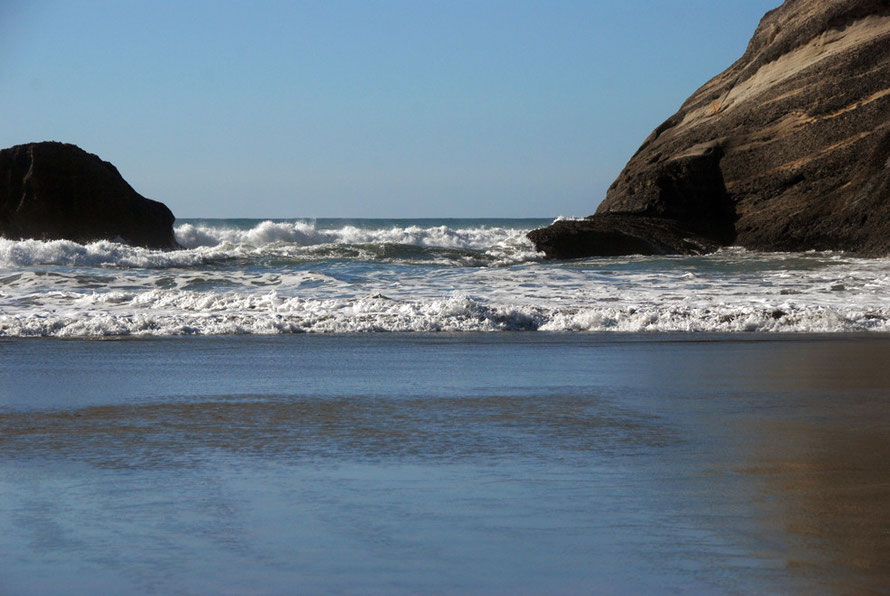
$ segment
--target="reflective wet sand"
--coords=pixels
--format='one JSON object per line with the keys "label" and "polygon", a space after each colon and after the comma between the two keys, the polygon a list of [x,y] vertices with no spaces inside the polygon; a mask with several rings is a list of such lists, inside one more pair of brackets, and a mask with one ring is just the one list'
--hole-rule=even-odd
{"label": "reflective wet sand", "polygon": [[0,341],[0,593],[394,593],[431,592],[562,593],[679,591],[833,593],[883,592],[890,586],[890,337],[852,337],[496,335],[386,335],[179,339],[150,341]]}

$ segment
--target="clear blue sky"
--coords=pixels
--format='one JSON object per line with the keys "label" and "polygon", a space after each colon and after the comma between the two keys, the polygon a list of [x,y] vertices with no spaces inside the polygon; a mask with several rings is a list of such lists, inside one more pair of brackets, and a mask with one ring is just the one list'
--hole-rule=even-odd
{"label": "clear blue sky", "polygon": [[0,146],[50,139],[71,142],[117,165],[124,177],[143,195],[167,203],[178,217],[542,217],[591,214],[622,167],[652,129],[673,113],[690,93],[741,55],[762,14],[781,0],[461,1],[335,1],[301,2],[0,0]]}

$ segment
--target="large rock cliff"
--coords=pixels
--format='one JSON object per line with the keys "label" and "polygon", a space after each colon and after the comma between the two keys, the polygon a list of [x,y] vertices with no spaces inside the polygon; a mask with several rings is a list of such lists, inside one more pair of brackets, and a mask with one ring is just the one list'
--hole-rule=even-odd
{"label": "large rock cliff", "polygon": [[[529,234],[539,249],[556,258],[617,254],[616,238],[643,254],[702,252],[718,245],[732,244],[758,250],[843,250],[875,255],[890,253],[890,0],[789,0],[764,16],[741,59],[695,92],[678,111],[648,137],[608,191],[596,214],[585,220],[560,222]],[[672,231],[668,242],[663,242],[666,228]]]}
{"label": "large rock cliff", "polygon": [[65,239],[83,243],[103,239],[124,241],[130,244],[154,248],[172,248],[177,246],[173,232],[174,216],[164,204],[141,197],[124,179],[113,165],[73,145],[54,142],[45,142],[16,146],[0,151],[0,235],[12,239],[34,238],[46,240]]}

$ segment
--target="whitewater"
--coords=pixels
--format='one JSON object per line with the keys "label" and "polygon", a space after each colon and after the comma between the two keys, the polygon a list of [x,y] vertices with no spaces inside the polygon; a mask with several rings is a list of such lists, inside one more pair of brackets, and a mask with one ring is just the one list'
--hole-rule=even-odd
{"label": "whitewater", "polygon": [[760,254],[732,247],[707,256],[681,256],[598,258],[559,262],[545,260],[524,235],[550,220],[432,220],[194,220],[178,220],[174,231],[181,250],[156,251],[105,241],[82,245],[74,242],[0,239],[0,337],[99,337],[302,333],[519,331],[568,332],[890,332],[890,259],[867,259],[827,252]]}

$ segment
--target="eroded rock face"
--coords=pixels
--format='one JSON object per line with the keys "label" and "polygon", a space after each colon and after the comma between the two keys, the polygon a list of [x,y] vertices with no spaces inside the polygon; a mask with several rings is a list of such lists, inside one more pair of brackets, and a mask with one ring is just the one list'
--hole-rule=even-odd
{"label": "eroded rock face", "polygon": [[[759,250],[844,250],[876,255],[890,253],[890,0],[789,0],[764,16],[744,55],[732,66],[697,90],[673,116],[652,133],[615,181],[592,219],[617,214],[669,220],[676,226],[721,245],[733,244]],[[593,242],[590,255],[600,254]],[[676,252],[689,252],[678,245]]]}
{"label": "eroded rock face", "polygon": [[153,248],[173,248],[177,246],[173,232],[174,215],[164,204],[142,197],[123,179],[113,165],[73,145],[54,142],[45,142],[16,146],[0,151],[0,235],[12,239],[32,238],[46,240],[65,239],[83,243],[98,240],[122,240],[130,244]]}

